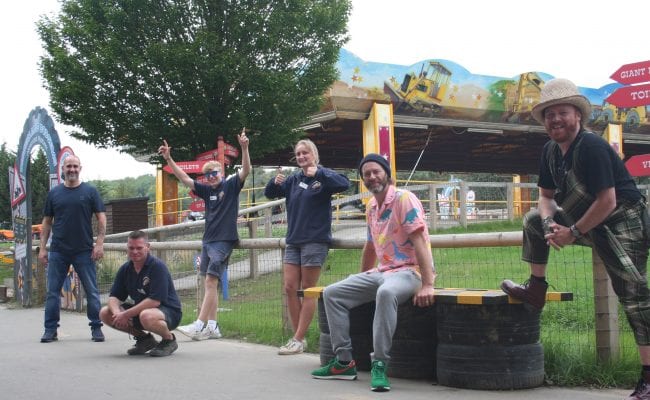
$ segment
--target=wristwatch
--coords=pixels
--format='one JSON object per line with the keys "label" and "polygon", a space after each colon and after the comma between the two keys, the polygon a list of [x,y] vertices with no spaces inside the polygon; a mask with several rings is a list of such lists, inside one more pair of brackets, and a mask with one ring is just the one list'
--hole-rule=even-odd
{"label": "wristwatch", "polygon": [[578,229],[574,223],[573,225],[571,225],[569,229],[570,229],[572,236],[576,239],[578,239],[582,237],[582,235],[580,231]]}

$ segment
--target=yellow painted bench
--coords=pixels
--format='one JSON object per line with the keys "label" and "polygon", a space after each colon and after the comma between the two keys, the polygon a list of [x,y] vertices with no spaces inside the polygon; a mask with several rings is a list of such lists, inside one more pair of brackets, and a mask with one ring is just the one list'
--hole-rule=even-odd
{"label": "yellow painted bench", "polygon": [[[489,289],[474,289],[452,288],[435,288],[434,303],[449,304],[472,304],[476,305],[501,304],[521,304],[521,302],[509,296],[501,290]],[[546,298],[547,301],[573,301],[573,293],[552,291],[547,293]],[[312,287],[299,292],[305,297],[312,298],[320,298],[325,287]]]}

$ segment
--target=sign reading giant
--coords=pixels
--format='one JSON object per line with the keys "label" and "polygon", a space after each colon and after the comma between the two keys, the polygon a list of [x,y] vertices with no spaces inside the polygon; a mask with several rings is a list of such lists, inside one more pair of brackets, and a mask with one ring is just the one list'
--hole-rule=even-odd
{"label": "sign reading giant", "polygon": [[610,76],[611,79],[622,84],[627,85],[636,84],[648,81],[650,81],[650,60],[641,62],[626,64],[622,66]]}

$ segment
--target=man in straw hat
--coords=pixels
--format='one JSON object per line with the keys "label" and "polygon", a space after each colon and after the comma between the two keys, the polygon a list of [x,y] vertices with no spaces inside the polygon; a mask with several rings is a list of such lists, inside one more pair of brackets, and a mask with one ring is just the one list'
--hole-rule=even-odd
{"label": "man in straw hat", "polygon": [[648,221],[645,200],[617,154],[603,138],[584,129],[584,124],[589,119],[591,106],[587,98],[581,95],[573,83],[565,79],[555,79],[548,82],[542,90],[539,103],[532,110],[533,117],[544,126],[551,140],[544,146],[539,175],[539,198],[537,210],[527,213],[524,219],[522,259],[530,264],[531,275],[528,281],[520,285],[506,279],[500,286],[507,294],[530,305],[540,312],[545,303],[547,287],[545,276],[550,246],[557,250],[574,243],[593,247],[604,263],[614,290],[622,304],[634,334],[643,366],[641,380],[628,399],[650,399],[650,294],[646,278],[646,263],[648,256],[648,239],[644,222]]}

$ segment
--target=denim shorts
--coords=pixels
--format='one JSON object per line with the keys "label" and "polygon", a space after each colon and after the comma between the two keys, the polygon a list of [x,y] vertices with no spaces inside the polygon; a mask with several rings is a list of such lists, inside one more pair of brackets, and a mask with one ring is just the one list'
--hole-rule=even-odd
{"label": "denim shorts", "polygon": [[295,245],[287,244],[285,249],[284,262],[286,264],[291,264],[306,267],[321,267],[324,263],[328,253],[329,247],[328,243],[304,243],[306,244]]}
{"label": "denim shorts", "polygon": [[[175,329],[179,324],[182,318],[182,312],[160,304],[158,308],[164,315],[167,326],[170,331]],[[138,316],[134,316],[132,319],[133,327],[141,331],[145,330],[140,321]],[[129,303],[123,303],[122,308],[126,310],[134,306],[133,304]]]}
{"label": "denim shorts", "polygon": [[204,276],[207,274],[217,277],[220,281],[222,275],[228,266],[229,258],[232,252],[233,248],[237,241],[216,241],[216,242],[203,243],[199,269],[200,275]]}

